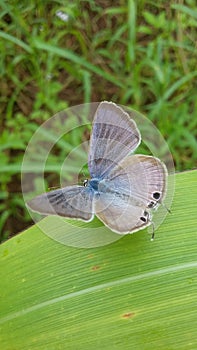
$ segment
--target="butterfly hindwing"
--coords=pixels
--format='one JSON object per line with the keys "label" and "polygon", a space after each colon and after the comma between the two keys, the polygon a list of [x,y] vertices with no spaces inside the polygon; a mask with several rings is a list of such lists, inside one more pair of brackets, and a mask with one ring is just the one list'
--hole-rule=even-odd
{"label": "butterfly hindwing", "polygon": [[158,158],[150,156],[140,155],[131,155],[126,158],[118,164],[118,166],[111,171],[107,178],[112,188],[119,189],[120,193],[125,193],[129,195],[134,198],[138,199],[147,207],[149,206],[150,202],[159,203],[164,199],[166,192],[166,186],[167,170],[165,166]]}
{"label": "butterfly hindwing", "polygon": [[106,179],[102,180],[99,187],[105,189],[97,198],[95,205],[95,213],[104,223],[106,225],[114,231],[124,234],[134,232],[151,224],[151,214],[150,209],[157,206],[165,196],[166,170],[164,164],[159,159],[150,156],[136,155],[131,155],[123,160],[117,167],[113,169]]}

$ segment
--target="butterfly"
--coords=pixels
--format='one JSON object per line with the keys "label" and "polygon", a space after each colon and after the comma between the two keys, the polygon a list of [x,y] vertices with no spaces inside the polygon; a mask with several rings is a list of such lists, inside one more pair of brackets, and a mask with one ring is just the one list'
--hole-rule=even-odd
{"label": "butterfly", "polygon": [[165,164],[155,157],[138,154],[133,154],[141,142],[141,136],[135,121],[130,118],[129,114],[113,102],[104,101],[99,104],[94,117],[89,147],[88,160],[88,166],[90,175],[90,179],[85,179],[82,185],[77,185],[69,186],[48,192],[40,195],[29,201],[26,205],[33,211],[47,215],[58,215],[68,218],[79,219],[87,222],[92,220],[95,214],[109,229],[119,234],[126,234],[135,232],[148,226],[152,223],[152,209],[156,209],[162,202],[166,194],[167,170]]}

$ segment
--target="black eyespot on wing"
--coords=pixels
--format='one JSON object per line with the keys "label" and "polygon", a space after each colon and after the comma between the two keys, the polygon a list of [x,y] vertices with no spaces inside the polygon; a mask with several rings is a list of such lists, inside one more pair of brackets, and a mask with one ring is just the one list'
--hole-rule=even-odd
{"label": "black eyespot on wing", "polygon": [[140,219],[141,221],[146,222],[148,221],[149,217],[149,213],[146,211],[144,211],[143,215],[145,216],[141,216]]}
{"label": "black eyespot on wing", "polygon": [[154,207],[156,203],[152,201],[148,204],[148,208],[153,208]]}
{"label": "black eyespot on wing", "polygon": [[147,218],[145,217],[140,217],[140,220],[144,222],[147,222]]}
{"label": "black eyespot on wing", "polygon": [[160,200],[159,199],[161,195],[162,194],[158,192],[154,192],[153,194],[153,198],[156,200]]}

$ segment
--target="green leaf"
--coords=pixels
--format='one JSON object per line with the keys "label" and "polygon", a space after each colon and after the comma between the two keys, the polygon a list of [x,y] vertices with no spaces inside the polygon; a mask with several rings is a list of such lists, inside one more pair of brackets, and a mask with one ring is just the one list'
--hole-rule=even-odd
{"label": "green leaf", "polygon": [[197,170],[176,174],[176,189],[172,209],[172,214],[167,216],[164,222],[156,232],[156,239],[151,242],[146,230],[122,238],[111,245],[92,249],[80,249],[64,246],[52,240],[40,231],[38,227],[34,226],[0,246],[1,265],[0,278],[1,283],[0,296],[0,345],[3,350],[39,349],[56,350],[128,349],[143,350],[161,349],[197,350],[197,339],[196,335],[197,323],[196,309],[197,305],[197,237],[196,233],[197,219],[197,185]]}

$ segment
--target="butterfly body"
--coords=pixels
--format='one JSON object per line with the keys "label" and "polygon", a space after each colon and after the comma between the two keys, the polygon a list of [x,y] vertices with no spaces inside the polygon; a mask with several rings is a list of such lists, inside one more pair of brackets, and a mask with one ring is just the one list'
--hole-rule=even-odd
{"label": "butterfly body", "polygon": [[90,180],[89,179],[87,187],[92,189],[97,192],[99,191],[99,187],[100,181],[98,178],[94,178]]}

